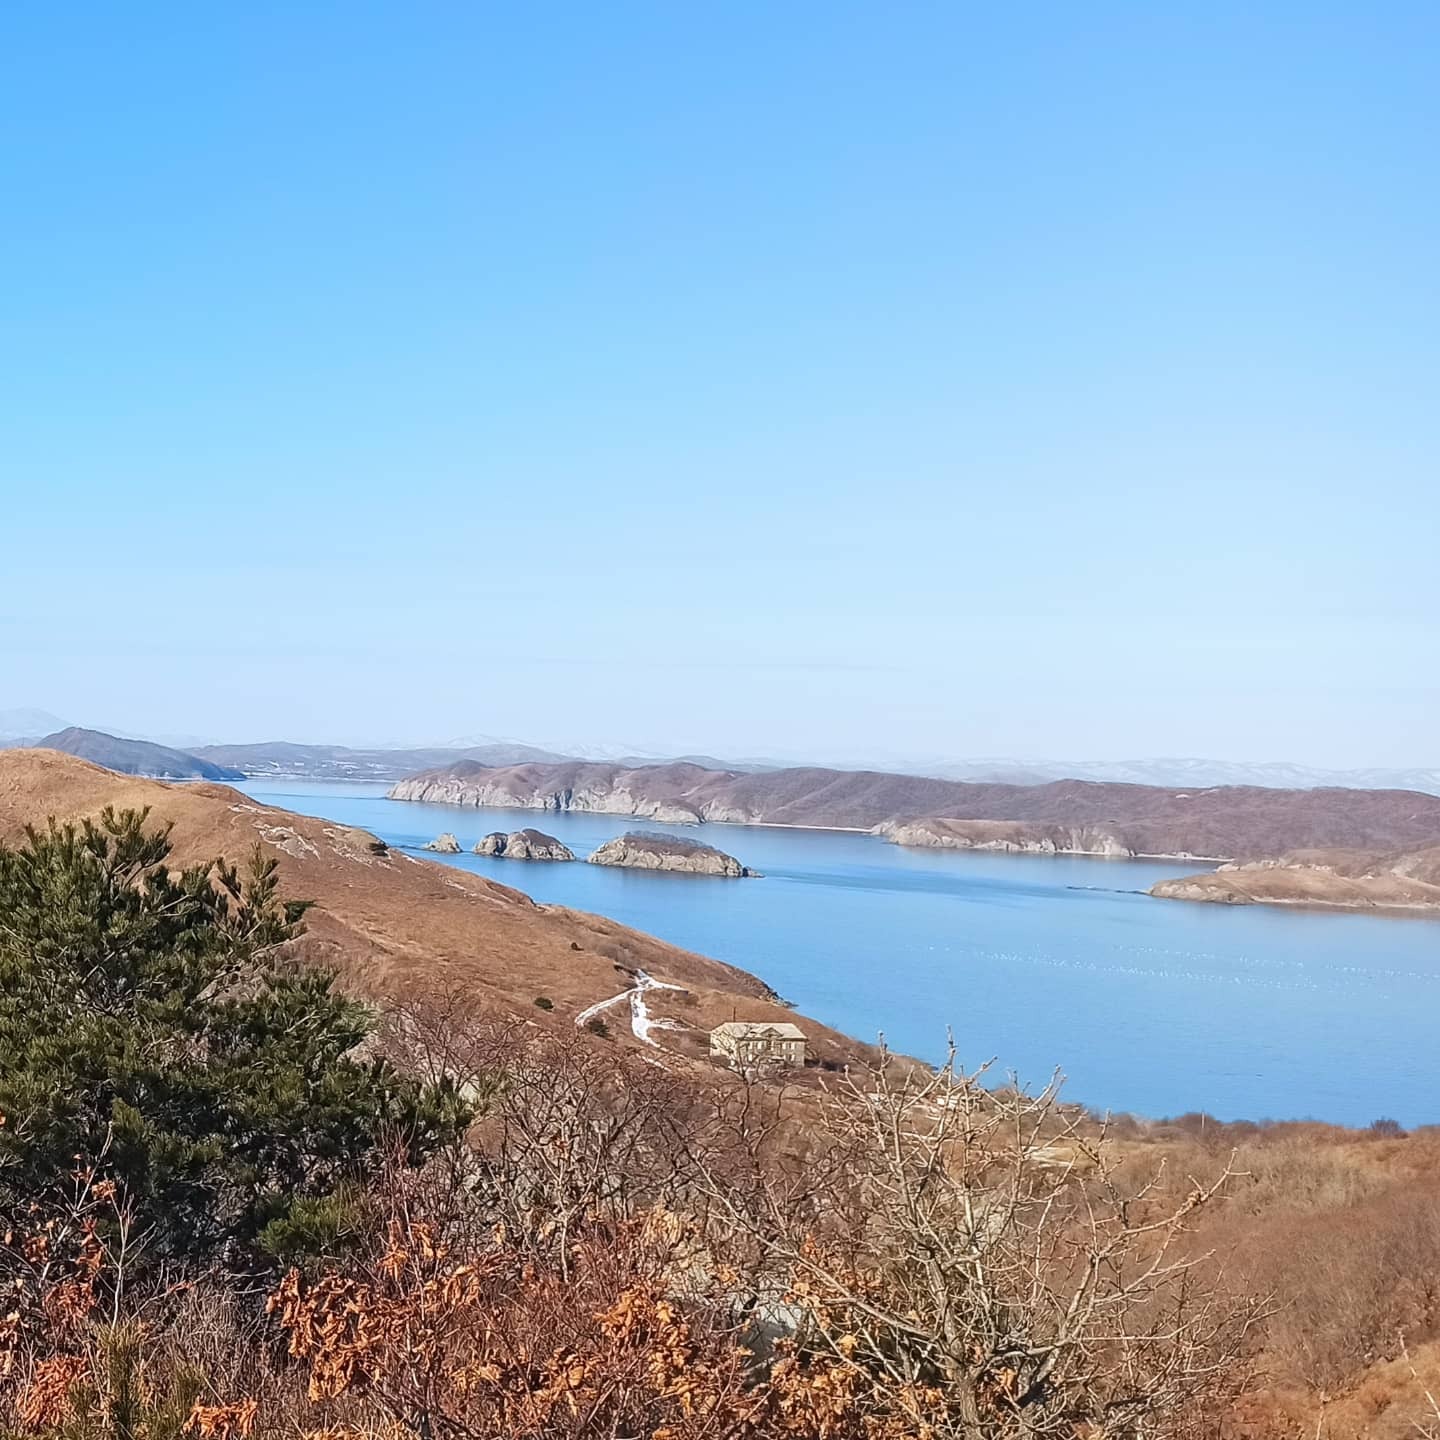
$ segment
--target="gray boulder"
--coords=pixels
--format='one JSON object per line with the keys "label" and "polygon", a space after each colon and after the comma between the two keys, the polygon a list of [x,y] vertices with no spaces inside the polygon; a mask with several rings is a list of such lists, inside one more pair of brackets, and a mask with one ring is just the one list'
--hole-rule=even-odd
{"label": "gray boulder", "polygon": [[532,828],[526,828],[508,834],[496,831],[486,835],[474,847],[473,853],[498,858],[541,861],[573,861],[575,857],[572,851],[555,837]]}

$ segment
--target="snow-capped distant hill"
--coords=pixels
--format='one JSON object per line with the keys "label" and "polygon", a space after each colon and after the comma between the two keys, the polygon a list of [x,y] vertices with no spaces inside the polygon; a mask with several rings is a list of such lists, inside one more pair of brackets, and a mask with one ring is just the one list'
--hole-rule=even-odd
{"label": "snow-capped distant hill", "polygon": [[40,709],[27,707],[0,710],[0,744],[37,738],[65,729],[67,722],[55,715]]}
{"label": "snow-capped distant hill", "polygon": [[1132,761],[1079,761],[1031,762],[1007,759],[986,759],[943,763],[925,767],[927,772],[948,779],[1026,784],[1042,784],[1065,778],[1157,786],[1206,788],[1225,785],[1247,785],[1271,788],[1302,789],[1326,787],[1411,790],[1440,795],[1440,768],[1331,770],[1282,762],[1229,762],[1190,758],[1158,758]]}

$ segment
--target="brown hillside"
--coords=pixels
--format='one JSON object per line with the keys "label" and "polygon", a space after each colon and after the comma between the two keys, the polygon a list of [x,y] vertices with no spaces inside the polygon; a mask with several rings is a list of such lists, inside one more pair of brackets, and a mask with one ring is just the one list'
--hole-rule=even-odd
{"label": "brown hillside", "polygon": [[1440,845],[1417,850],[1385,853],[1347,850],[1301,850],[1277,860],[1244,865],[1227,865],[1214,872],[1159,882],[1148,892],[1158,897],[1232,904],[1260,903],[1302,905],[1362,910],[1380,909],[1440,916]]}
{"label": "brown hillside", "polygon": [[1067,780],[1037,786],[959,782],[875,772],[804,768],[755,773],[714,770],[682,763],[637,767],[579,762],[492,767],[466,762],[412,776],[391,789],[393,798],[477,805],[626,814],[658,819],[870,829],[900,820],[1025,822],[1055,831],[1101,831],[1119,852],[1253,859],[1275,857],[1298,848],[1400,850],[1440,843],[1440,796],[1392,790],[1221,787],[1198,790]]}
{"label": "brown hillside", "polygon": [[[585,1007],[626,990],[637,968],[684,990],[648,992],[649,1011],[685,1028],[655,1032],[655,1039],[671,1058],[699,1059],[709,1027],[731,1019],[795,1019],[754,976],[594,915],[534,903],[520,892],[449,866],[385,850],[366,833],[261,805],[227,786],[207,783],[178,786],[121,775],[55,751],[0,751],[0,841],[14,844],[29,824],[94,815],[105,806],[149,807],[156,818],[172,822],[176,859],[185,864],[222,856],[242,862],[258,843],[280,858],[284,894],[317,902],[307,918],[306,946],[313,957],[336,966],[352,990],[373,996],[430,997],[451,988],[486,1010],[563,1028]],[[846,1038],[806,1021],[814,1056],[838,1061],[864,1050]],[[623,1003],[604,1012],[613,1042],[653,1051],[632,1036]],[[549,1013],[533,1005],[543,995],[555,1004]]]}

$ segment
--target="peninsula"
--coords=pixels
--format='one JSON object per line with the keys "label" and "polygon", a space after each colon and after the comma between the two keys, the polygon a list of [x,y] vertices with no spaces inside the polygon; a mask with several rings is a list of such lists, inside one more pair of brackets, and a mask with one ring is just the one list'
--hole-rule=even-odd
{"label": "peninsula", "polygon": [[1297,850],[1358,850],[1380,854],[1440,845],[1440,796],[1410,791],[1330,788],[1306,789],[1230,786],[1195,789],[1070,780],[1034,785],[963,782],[888,773],[810,767],[757,772],[713,769],[688,763],[637,766],[573,761],[502,766],[463,762],[415,774],[390,788],[390,798],[458,805],[626,815],[665,822],[759,824],[872,831],[899,844],[1044,854],[1071,853],[1121,857],[1150,856],[1241,862],[1276,859]]}
{"label": "peninsula", "polygon": [[1440,916],[1440,845],[1392,854],[1341,850],[1301,850],[1275,860],[1223,865],[1212,872],[1158,882],[1147,892],[1155,897],[1229,904],[1263,904],[1375,911]]}

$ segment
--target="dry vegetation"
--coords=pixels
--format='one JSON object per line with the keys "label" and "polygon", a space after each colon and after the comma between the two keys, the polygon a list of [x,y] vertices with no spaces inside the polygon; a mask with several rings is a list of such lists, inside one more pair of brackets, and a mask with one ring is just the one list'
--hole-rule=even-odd
{"label": "dry vegetation", "polygon": [[[101,1129],[92,1153],[62,1152],[22,1194],[0,1166],[0,1435],[117,1440],[545,1436],[688,1440],[763,1437],[1127,1440],[1392,1440],[1440,1431],[1440,1140],[1381,1121],[1365,1133],[1312,1124],[1221,1125],[1205,1117],[1107,1123],[1060,1102],[837,1047],[797,1086],[731,1077],[692,1060],[578,1032],[564,1010],[615,986],[614,966],[635,953],[692,982],[683,1003],[699,1014],[721,993],[767,1012],[736,973],[594,919],[535,908],[511,891],[373,854],[356,836],[252,806],[217,786],[171,792],[56,758],[0,770],[0,818],[47,792],[63,814],[131,796],[164,801],[180,853],[211,855],[259,837],[278,857],[287,892],[322,897],[309,958],[359,953],[354,987],[388,996],[382,1033],[365,1042],[422,1083],[444,1082],[474,1105],[474,1122],[413,1169],[414,1137],[396,1133],[320,1207],[308,1249],[299,1216],[284,1260],[231,1245],[184,1255],[159,1243],[154,1198],[115,1183],[125,1158]],[[41,1153],[23,1139],[34,1117],[7,1103],[0,1156]],[[410,974],[427,977],[423,1003],[390,982]],[[26,946],[0,930],[0,949],[22,964]]]}
{"label": "dry vegetation", "polygon": [[354,1191],[340,1243],[282,1275],[150,1265],[124,1193],[107,1181],[104,1155],[59,1178],[47,1202],[7,1216],[0,1256],[0,1433],[61,1436],[438,1436],[899,1437],[1322,1437],[1384,1440],[1422,1433],[1440,1377],[1440,1134],[1353,1133],[1316,1125],[1224,1126],[1197,1116],[1162,1125],[1101,1125],[1047,1093],[1033,1098],[892,1062],[844,1077],[825,1095],[736,1080],[684,1085],[652,1065],[528,1027],[487,1024],[453,1001],[392,1011],[384,1044],[405,1069],[456,1079],[480,1104],[471,1134],[415,1172],[397,1162]]}
{"label": "dry vegetation", "polygon": [[149,1265],[125,1195],[105,1175],[104,1156],[58,1180],[47,1202],[11,1217],[0,1264],[12,1308],[0,1333],[0,1415],[17,1434],[85,1434],[539,1436],[932,1437],[1207,1435],[1245,1385],[1263,1304],[1209,1284],[1188,1233],[1227,1182],[1223,1166],[1204,1184],[1125,1183],[1102,1138],[1047,1096],[992,1095],[969,1078],[886,1063],[819,1100],[751,1084],[691,1088],[582,1043],[484,1027],[413,1008],[392,1018],[390,1043],[402,1064],[456,1077],[483,1102],[475,1131],[417,1172],[398,1164],[354,1193],[345,1242],[269,1281],[263,1304],[252,1274]]}
{"label": "dry vegetation", "polygon": [[[600,916],[535,903],[521,892],[469,872],[385,849],[368,834],[257,803],[229,787],[207,783],[177,786],[120,775],[54,751],[0,751],[0,843],[19,841],[27,823],[95,816],[105,807],[147,809],[154,821],[170,824],[177,862],[190,865],[221,855],[246,857],[258,840],[277,864],[284,891],[315,901],[303,946],[309,959],[336,968],[349,992],[380,1000],[452,987],[472,995],[491,1014],[523,1015],[560,1033],[572,1027],[577,1013],[632,983],[624,973],[640,968],[683,989],[652,994],[654,1012],[688,1028],[658,1033],[675,1065],[704,1050],[709,1028],[729,1019],[782,1021],[794,1018],[759,979],[743,970],[677,947]],[[867,1047],[813,1021],[806,1024],[811,1054],[836,1064],[862,1055]],[[616,1025],[611,1044],[640,1047],[626,1025]],[[535,996],[550,998],[553,1011],[536,1009]]]}
{"label": "dry vegetation", "polygon": [[1160,1125],[1127,1124],[1128,1163],[1143,1171],[1159,1156],[1203,1180],[1227,1166],[1233,1173],[1224,1198],[1196,1226],[1196,1241],[1225,1260],[1225,1271],[1248,1292],[1273,1296],[1252,1384],[1235,1410],[1228,1433],[1251,1437],[1317,1435],[1338,1440],[1398,1440],[1435,1421],[1424,1391],[1440,1387],[1440,1189],[1440,1130],[1423,1129],[1407,1135],[1391,1122],[1380,1120],[1366,1132],[1312,1123],[1222,1125],[1199,1115]]}

